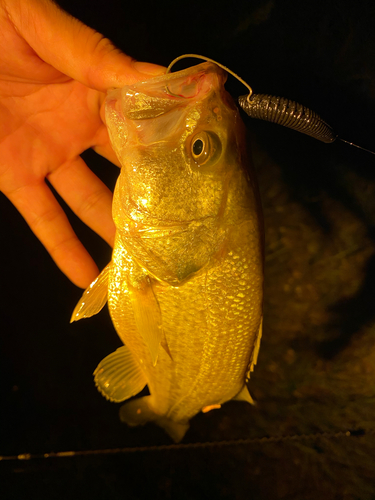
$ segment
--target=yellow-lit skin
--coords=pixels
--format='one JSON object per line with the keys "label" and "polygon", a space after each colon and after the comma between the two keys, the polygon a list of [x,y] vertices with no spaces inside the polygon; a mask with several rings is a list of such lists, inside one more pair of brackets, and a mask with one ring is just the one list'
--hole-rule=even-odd
{"label": "yellow-lit skin", "polygon": [[[213,64],[205,63],[184,71],[163,76],[113,92],[107,99],[106,118],[111,140],[122,167],[114,194],[113,214],[117,232],[108,285],[108,301],[111,317],[120,338],[129,349],[145,375],[151,396],[148,403],[152,411],[175,422],[185,423],[203,408],[222,404],[234,397],[243,388],[261,323],[263,278],[261,212],[255,180],[247,162],[244,129],[237,109],[224,89],[225,73]],[[139,332],[140,322],[147,326],[154,322],[160,344],[150,348],[156,333]],[[197,138],[203,141],[203,153],[199,153],[201,142],[194,146]]]}

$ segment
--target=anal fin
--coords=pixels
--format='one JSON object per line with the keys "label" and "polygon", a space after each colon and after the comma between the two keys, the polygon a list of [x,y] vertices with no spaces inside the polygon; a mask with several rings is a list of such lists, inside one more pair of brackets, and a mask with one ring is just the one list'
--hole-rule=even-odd
{"label": "anal fin", "polygon": [[104,397],[113,402],[121,402],[139,393],[144,388],[147,383],[145,376],[129,349],[124,345],[103,359],[94,372],[94,377],[95,383],[98,389]]}
{"label": "anal fin", "polygon": [[81,319],[90,317],[98,313],[103,308],[107,301],[109,272],[111,265],[111,261],[102,271],[99,275],[89,286],[85,291],[76,306],[71,317],[70,323]]}
{"label": "anal fin", "polygon": [[215,409],[219,409],[221,408],[221,404],[211,404],[213,405],[209,405],[202,408],[202,413],[207,413]]}

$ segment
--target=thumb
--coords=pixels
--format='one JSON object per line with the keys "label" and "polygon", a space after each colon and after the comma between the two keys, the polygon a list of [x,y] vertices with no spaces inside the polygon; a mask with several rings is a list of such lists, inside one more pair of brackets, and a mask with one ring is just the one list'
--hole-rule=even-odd
{"label": "thumb", "polygon": [[149,63],[137,62],[114,46],[111,41],[64,11],[50,0],[13,0],[7,4],[8,13],[15,27],[19,33],[30,45],[40,58],[63,73],[87,86],[96,90],[104,92],[111,87],[119,87],[140,80],[165,73],[165,68]]}

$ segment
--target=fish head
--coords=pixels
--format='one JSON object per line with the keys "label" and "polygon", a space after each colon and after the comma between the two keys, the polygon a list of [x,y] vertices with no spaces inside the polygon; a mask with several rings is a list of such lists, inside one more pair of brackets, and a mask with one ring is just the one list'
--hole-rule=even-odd
{"label": "fish head", "polygon": [[223,213],[227,199],[229,178],[244,162],[244,134],[238,110],[230,96],[224,88],[226,73],[215,64],[203,63],[185,70],[157,77],[109,92],[106,102],[106,121],[112,145],[122,166],[114,197],[113,213],[116,226],[121,229],[124,215],[136,223],[147,224],[157,221],[166,221],[180,223],[218,217]]}

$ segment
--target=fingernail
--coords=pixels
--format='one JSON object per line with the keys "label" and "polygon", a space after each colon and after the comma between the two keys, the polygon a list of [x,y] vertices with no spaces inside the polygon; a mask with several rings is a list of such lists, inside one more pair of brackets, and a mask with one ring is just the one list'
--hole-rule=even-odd
{"label": "fingernail", "polygon": [[148,75],[155,76],[159,76],[165,74],[166,70],[166,68],[162,66],[157,65],[150,63],[142,62],[138,61],[134,61],[132,64],[135,69],[139,72]]}

